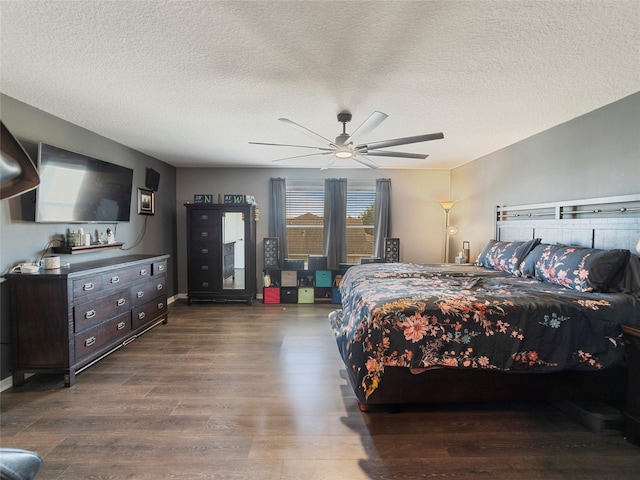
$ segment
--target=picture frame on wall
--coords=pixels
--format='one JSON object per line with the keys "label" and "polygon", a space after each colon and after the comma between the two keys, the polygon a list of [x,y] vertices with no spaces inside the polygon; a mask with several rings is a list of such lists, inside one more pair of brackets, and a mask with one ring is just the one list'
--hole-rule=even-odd
{"label": "picture frame on wall", "polygon": [[138,214],[147,215],[155,215],[155,193],[151,190],[140,188],[138,188]]}

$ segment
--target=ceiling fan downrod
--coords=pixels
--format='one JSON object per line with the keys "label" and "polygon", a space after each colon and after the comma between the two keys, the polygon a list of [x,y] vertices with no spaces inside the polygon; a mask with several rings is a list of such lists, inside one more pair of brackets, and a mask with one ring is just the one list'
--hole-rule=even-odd
{"label": "ceiling fan downrod", "polygon": [[[336,138],[336,144],[340,146],[345,146],[345,142],[350,136],[346,131],[346,124],[350,122],[352,118],[352,114],[348,112],[342,112],[337,115],[338,120],[343,126],[343,130],[342,134],[338,135]],[[345,155],[341,158],[348,158],[353,155]]]}

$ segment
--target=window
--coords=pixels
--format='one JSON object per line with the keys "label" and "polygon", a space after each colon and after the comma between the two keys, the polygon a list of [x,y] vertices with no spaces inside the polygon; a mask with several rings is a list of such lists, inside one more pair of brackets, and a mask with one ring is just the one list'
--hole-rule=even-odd
{"label": "window", "polygon": [[[306,181],[288,181],[286,195],[286,217],[288,252],[288,258],[303,259],[306,263],[310,254],[320,255],[324,254],[323,245],[324,215],[324,180],[310,180]],[[375,182],[348,182],[347,203],[347,263],[359,263],[361,257],[368,257],[372,256],[374,242],[373,235],[375,216]]]}
{"label": "window", "polygon": [[286,218],[288,257],[295,259],[302,259],[306,262],[310,254],[323,255],[323,249],[324,196],[323,181],[310,181],[301,183],[287,180],[286,201]]}
{"label": "window", "polygon": [[370,184],[357,184],[352,186],[348,185],[347,200],[347,252],[348,254],[347,263],[360,263],[361,257],[372,257],[374,246],[375,199],[375,184]]}

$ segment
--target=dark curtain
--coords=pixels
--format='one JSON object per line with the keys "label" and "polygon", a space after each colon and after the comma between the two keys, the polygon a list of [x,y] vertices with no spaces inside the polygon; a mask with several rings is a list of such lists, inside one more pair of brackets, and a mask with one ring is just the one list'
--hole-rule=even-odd
{"label": "dark curtain", "polygon": [[286,230],[286,183],[284,178],[270,178],[270,185],[269,224],[269,237],[279,237],[279,264],[282,265],[282,260],[288,256],[288,248]]}
{"label": "dark curtain", "polygon": [[374,247],[373,256],[383,258],[384,256],[384,238],[389,236],[390,230],[391,195],[391,179],[376,179],[375,215],[374,232]]}
{"label": "dark curtain", "polygon": [[326,179],[324,191],[324,236],[323,240],[324,252],[327,257],[328,268],[333,269],[337,269],[340,263],[345,263],[347,259],[346,205],[347,205],[347,179]]}

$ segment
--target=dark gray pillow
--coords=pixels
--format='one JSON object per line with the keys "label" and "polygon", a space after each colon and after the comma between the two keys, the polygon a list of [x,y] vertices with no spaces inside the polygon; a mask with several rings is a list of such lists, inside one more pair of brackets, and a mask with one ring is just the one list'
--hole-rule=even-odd
{"label": "dark gray pillow", "polygon": [[640,257],[637,255],[631,254],[628,262],[622,273],[620,281],[610,288],[610,291],[614,291],[628,293],[640,298]]}

